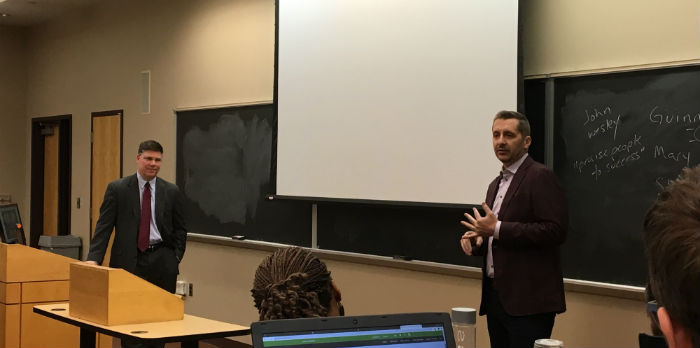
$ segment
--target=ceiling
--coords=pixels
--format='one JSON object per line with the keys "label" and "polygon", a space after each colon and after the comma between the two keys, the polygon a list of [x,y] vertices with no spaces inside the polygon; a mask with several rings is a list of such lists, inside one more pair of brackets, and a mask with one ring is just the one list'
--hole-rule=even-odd
{"label": "ceiling", "polygon": [[61,16],[82,7],[86,7],[100,2],[100,0],[0,0],[0,26],[15,26],[30,27]]}

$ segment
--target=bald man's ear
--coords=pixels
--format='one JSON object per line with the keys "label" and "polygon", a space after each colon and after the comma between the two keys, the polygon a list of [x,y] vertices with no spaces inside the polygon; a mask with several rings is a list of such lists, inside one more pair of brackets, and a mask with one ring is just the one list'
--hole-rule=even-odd
{"label": "bald man's ear", "polygon": [[666,339],[669,348],[692,347],[692,339],[689,330],[676,321],[671,318],[664,307],[659,307],[657,313],[660,328]]}

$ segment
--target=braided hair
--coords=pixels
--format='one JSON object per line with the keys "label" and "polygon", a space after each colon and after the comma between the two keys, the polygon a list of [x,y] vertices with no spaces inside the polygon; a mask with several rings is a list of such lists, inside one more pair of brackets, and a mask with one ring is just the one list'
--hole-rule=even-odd
{"label": "braided hair", "polygon": [[306,249],[295,247],[279,249],[263,260],[256,270],[253,286],[251,291],[255,306],[259,312],[260,320],[284,319],[327,316],[332,296],[332,289],[330,273],[323,262]]}

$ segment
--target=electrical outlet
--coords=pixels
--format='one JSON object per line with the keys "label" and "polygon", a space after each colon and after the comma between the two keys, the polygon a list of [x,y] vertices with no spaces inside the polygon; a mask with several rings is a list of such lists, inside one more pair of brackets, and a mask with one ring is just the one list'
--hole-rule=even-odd
{"label": "electrical outlet", "polygon": [[0,194],[0,202],[11,202],[11,195],[9,194]]}

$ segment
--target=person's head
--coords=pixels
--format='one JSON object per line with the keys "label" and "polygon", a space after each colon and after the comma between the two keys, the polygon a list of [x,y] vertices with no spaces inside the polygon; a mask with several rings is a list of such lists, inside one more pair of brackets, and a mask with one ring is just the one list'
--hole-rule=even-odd
{"label": "person's head", "polygon": [[136,160],[137,164],[137,171],[145,180],[149,181],[157,175],[160,169],[162,158],[163,148],[156,140],[147,140],[140,143]]}
{"label": "person's head", "polygon": [[644,230],[645,252],[648,264],[649,286],[658,304],[657,314],[659,325],[670,347],[700,346],[699,321],[700,301],[700,166],[692,169],[685,168],[679,178],[668,185],[646,213],[644,221]]}
{"label": "person's head", "polygon": [[492,127],[492,138],[494,150],[497,158],[502,162],[505,167],[512,165],[526,153],[531,143],[530,130],[530,126],[528,120],[523,114],[513,111],[500,111],[495,115]]}
{"label": "person's head", "polygon": [[263,260],[257,268],[251,292],[254,300],[254,305],[258,310],[260,320],[284,319],[333,316],[342,315],[342,309],[340,293],[333,282],[326,265],[309,251],[298,247],[279,249]]}

